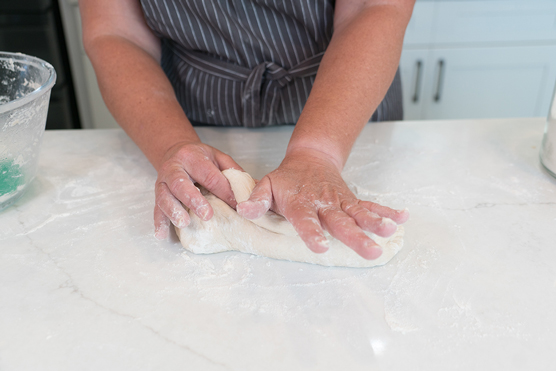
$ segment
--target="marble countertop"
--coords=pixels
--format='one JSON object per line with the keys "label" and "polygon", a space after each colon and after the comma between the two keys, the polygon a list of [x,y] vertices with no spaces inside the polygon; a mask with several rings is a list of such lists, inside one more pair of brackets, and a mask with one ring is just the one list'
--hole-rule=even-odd
{"label": "marble countertop", "polygon": [[[197,256],[184,251],[175,237],[159,242],[152,235],[155,172],[133,142],[120,130],[46,132],[37,176],[23,198],[0,214],[0,370],[526,370],[540,370],[554,367],[556,356],[556,184],[537,160],[545,121],[536,119],[402,122],[367,124],[345,168],[344,177],[358,197],[393,207],[410,209],[411,219],[406,223],[405,247],[387,266],[367,269],[333,268],[275,260],[238,253]],[[256,130],[199,128],[203,140],[232,155],[248,171],[258,178],[278,166],[291,130],[291,126]]]}

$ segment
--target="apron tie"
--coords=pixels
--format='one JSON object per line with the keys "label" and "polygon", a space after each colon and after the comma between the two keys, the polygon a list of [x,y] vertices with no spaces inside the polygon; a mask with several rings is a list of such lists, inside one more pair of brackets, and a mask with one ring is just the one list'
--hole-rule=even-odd
{"label": "apron tie", "polygon": [[[277,111],[280,101],[280,90],[295,78],[301,78],[316,75],[321,60],[324,52],[319,53],[305,60],[288,70],[273,62],[265,62],[261,63],[251,70],[247,68],[223,61],[207,54],[195,51],[186,50],[178,44],[174,44],[177,55],[188,64],[193,67],[214,76],[244,83],[241,99],[242,109],[242,124],[246,127],[258,127],[262,123],[270,125]],[[265,101],[270,102],[267,107],[262,107]]]}

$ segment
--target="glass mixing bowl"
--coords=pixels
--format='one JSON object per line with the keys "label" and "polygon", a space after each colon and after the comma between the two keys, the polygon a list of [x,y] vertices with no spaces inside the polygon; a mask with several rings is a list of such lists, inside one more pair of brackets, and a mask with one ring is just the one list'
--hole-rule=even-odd
{"label": "glass mixing bowl", "polygon": [[51,90],[56,80],[56,73],[52,65],[38,58],[16,53],[0,52],[0,210],[4,209],[15,202],[23,193],[34,177],[37,169],[39,153],[46,122]]}

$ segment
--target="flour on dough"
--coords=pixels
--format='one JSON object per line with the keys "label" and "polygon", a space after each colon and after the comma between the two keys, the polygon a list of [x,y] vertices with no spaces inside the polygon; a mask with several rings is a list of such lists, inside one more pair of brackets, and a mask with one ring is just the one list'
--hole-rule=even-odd
{"label": "flour on dough", "polygon": [[[383,254],[376,260],[366,260],[338,240],[327,234],[329,250],[321,254],[316,254],[309,250],[288,221],[281,216],[271,211],[259,219],[249,220],[242,217],[232,208],[215,196],[203,189],[204,194],[214,211],[214,216],[208,221],[202,220],[189,210],[191,222],[187,227],[182,229],[176,228],[177,234],[183,246],[188,250],[197,254],[207,254],[228,251],[238,251],[277,259],[317,264],[326,266],[367,267],[382,265],[389,261],[401,248],[403,244],[403,227],[399,225],[396,232],[390,238],[383,238],[370,233],[366,233],[383,248]],[[247,200],[255,185],[254,181],[249,174],[235,169],[229,169],[223,171],[231,186],[238,203]]]}

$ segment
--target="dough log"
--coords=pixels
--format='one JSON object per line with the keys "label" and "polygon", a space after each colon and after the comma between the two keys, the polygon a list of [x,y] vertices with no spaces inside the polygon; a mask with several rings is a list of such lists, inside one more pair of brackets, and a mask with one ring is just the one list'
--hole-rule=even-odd
{"label": "dough log", "polygon": [[[321,254],[316,254],[309,250],[290,224],[285,218],[270,211],[260,219],[251,221],[240,216],[237,212],[215,196],[204,191],[206,198],[214,210],[214,216],[208,221],[201,220],[189,209],[191,221],[187,227],[182,229],[176,228],[176,232],[183,246],[188,250],[197,254],[206,254],[230,251],[237,251],[277,259],[317,264],[327,266],[360,267],[371,267],[386,264],[403,246],[403,227],[399,225],[396,232],[390,238],[383,238],[370,233],[366,233],[383,248],[383,254],[376,260],[367,260],[361,257],[341,242],[328,235],[329,245],[329,250]],[[255,184],[254,180],[246,173],[231,168],[222,172],[230,182],[237,201],[241,202],[247,200]]]}

